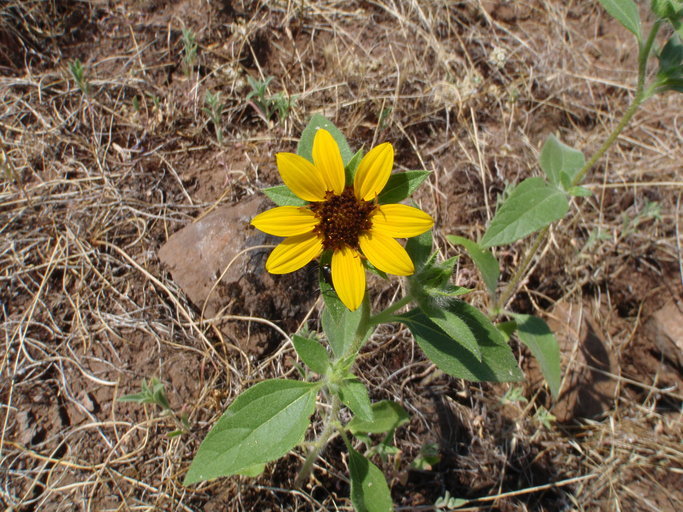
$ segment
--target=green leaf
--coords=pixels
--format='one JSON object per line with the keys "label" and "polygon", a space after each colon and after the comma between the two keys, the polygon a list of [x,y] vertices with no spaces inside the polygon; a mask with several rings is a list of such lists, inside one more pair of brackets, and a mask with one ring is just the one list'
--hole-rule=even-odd
{"label": "green leaf", "polygon": [[637,37],[638,41],[641,41],[642,36],[641,35],[640,18],[638,8],[633,0],[599,0],[608,13],[620,22],[624,27],[630,31]]}
{"label": "green leaf", "polygon": [[491,252],[482,248],[475,242],[460,236],[449,235],[446,237],[450,242],[463,246],[481,274],[485,284],[491,296],[495,295],[497,285],[500,273],[498,262]]}
{"label": "green leaf", "polygon": [[[415,309],[396,317],[397,320],[405,324],[410,330],[418,344],[428,357],[432,361],[444,372],[455,377],[475,381],[483,381],[506,382],[522,380],[523,376],[518,366],[510,347],[506,344],[501,333],[489,322],[482,322],[476,329],[478,344],[481,351],[482,360],[478,361],[469,351],[465,350],[434,323],[419,309]],[[472,325],[476,325],[474,318]]]}
{"label": "green leaf", "polygon": [[559,141],[552,133],[546,140],[542,148],[539,160],[540,165],[552,184],[559,186],[563,185],[561,177],[561,173],[566,173],[570,183],[585,164],[585,158],[582,152],[572,148]]}
{"label": "green leaf", "polygon": [[363,421],[372,422],[374,418],[374,415],[367,388],[358,378],[352,378],[343,381],[339,388],[339,395],[342,402],[353,412],[354,416]]}
{"label": "green leaf", "polygon": [[319,384],[279,379],[264,381],[252,387],[237,397],[204,439],[184,479],[184,486],[204,480],[251,471],[255,465],[267,463],[284,455],[303,440],[310,418],[314,411]]}
{"label": "green leaf", "polygon": [[555,186],[547,184],[542,178],[532,177],[521,182],[514,188],[507,199],[499,208],[479,244],[483,248],[508,244],[518,240],[542,228],[563,217],[569,209],[569,205],[566,193]]}
{"label": "green leaf", "polygon": [[292,341],[297,353],[303,362],[313,371],[321,375],[325,375],[330,367],[329,357],[325,348],[320,343],[315,340],[295,334],[292,337]]}
{"label": "green leaf", "polygon": [[396,173],[391,175],[386,185],[378,197],[378,203],[383,204],[398,203],[411,195],[429,175],[430,171],[420,170]]}
{"label": "green leaf", "polygon": [[254,478],[262,474],[265,469],[265,464],[257,464],[252,466],[251,466],[242,470],[236,473],[242,476]]}
{"label": "green leaf", "polygon": [[314,114],[306,127],[303,131],[297,147],[297,154],[313,162],[312,151],[315,135],[318,129],[322,128],[328,131],[338,144],[342,159],[345,166],[349,163],[354,156],[343,133],[330,121],[319,114]]}
{"label": "green leaf", "polygon": [[393,506],[390,491],[385,478],[381,470],[366,458],[350,446],[347,446],[349,453],[349,469],[351,480],[351,500],[356,512],[387,512],[393,510]]}
{"label": "green leaf", "polygon": [[679,19],[679,17],[683,16],[683,3],[679,0],[651,0],[651,10],[660,18],[667,19],[673,22]]}
{"label": "green leaf", "polygon": [[683,92],[683,46],[678,35],[674,34],[670,38],[658,56],[659,62],[659,68],[656,79],[657,86],[656,91],[661,92],[671,90],[679,92]]}
{"label": "green leaf", "polygon": [[519,338],[530,350],[539,363],[542,372],[547,382],[553,397],[557,398],[559,394],[561,381],[560,352],[558,343],[554,335],[547,325],[545,321],[532,315],[514,314],[513,317],[517,324],[517,334]]}
{"label": "green leaf", "polygon": [[367,422],[359,417],[355,417],[345,426],[352,434],[361,433],[380,433],[392,431],[409,420],[409,415],[402,406],[395,402],[388,400],[384,400],[372,404],[373,419]]}
{"label": "green leaf", "polygon": [[414,264],[415,268],[419,271],[429,261],[432,250],[432,231],[430,230],[416,237],[408,238],[405,248]]}
{"label": "green leaf", "polygon": [[588,197],[592,196],[592,192],[590,189],[583,187],[579,186],[575,186],[568,189],[568,194],[575,197]]}
{"label": "green leaf", "polygon": [[501,322],[496,324],[496,328],[502,333],[506,342],[508,342],[511,337],[517,329],[517,325],[515,321],[508,321],[506,322]]}
{"label": "green leaf", "polygon": [[284,185],[280,185],[263,189],[262,192],[278,206],[304,206],[309,204],[295,195],[289,188]]}
{"label": "green leaf", "polygon": [[481,332],[480,324],[488,322],[485,315],[465,302],[457,300],[450,301],[446,306],[439,305],[437,301],[427,300],[417,296],[418,305],[423,313],[456,343],[471,353],[479,361],[483,360],[479,344],[478,336]]}

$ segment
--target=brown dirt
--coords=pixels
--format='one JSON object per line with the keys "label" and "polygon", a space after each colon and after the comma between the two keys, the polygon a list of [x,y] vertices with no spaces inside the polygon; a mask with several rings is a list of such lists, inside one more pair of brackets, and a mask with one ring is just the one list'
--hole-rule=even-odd
{"label": "brown dirt", "polygon": [[[259,316],[292,333],[303,323],[318,328],[312,269],[274,280],[273,287],[253,281],[219,292],[214,312],[225,306],[232,319],[208,321],[157,256],[174,233],[218,208],[229,207],[279,181],[273,153],[291,150],[312,112],[325,113],[358,148],[389,140],[395,145],[397,170],[426,168],[434,174],[414,198],[436,218],[436,241],[443,255],[456,254],[443,235],[480,236],[505,186],[538,172],[535,155],[549,132],[589,154],[596,149],[627,105],[634,84],[635,42],[596,4],[545,0],[460,2],[329,2],[17,0],[4,3],[0,29],[0,145],[13,171],[0,185],[0,297],[3,343],[0,384],[3,428],[0,463],[0,498],[9,510],[324,510],[350,506],[343,447],[338,440],[326,451],[308,488],[291,490],[302,451],[273,463],[259,479],[229,478],[185,489],[181,480],[202,437],[236,395],[261,378],[296,375],[293,350],[275,329],[239,317]],[[406,329],[383,325],[360,359],[359,372],[375,399],[393,398],[411,412],[411,422],[396,433],[399,454],[382,463],[397,507],[429,507],[443,494],[472,499],[472,510],[678,510],[683,509],[681,368],[658,348],[649,320],[668,304],[683,302],[679,233],[683,145],[678,126],[682,97],[670,94],[651,100],[589,177],[594,196],[576,201],[571,214],[555,228],[539,262],[513,303],[517,311],[541,314],[553,322],[563,347],[563,397],[554,405],[525,349],[514,347],[530,380],[522,388],[527,401],[501,405],[499,398],[512,386],[471,384],[440,375],[414,346]],[[153,406],[117,402],[118,397],[138,390],[142,379],[155,376],[164,381],[173,410],[190,414],[191,432],[169,438],[177,423]],[[265,122],[247,100],[247,77],[274,77],[268,89],[297,97],[287,120]],[[208,90],[221,93],[224,143],[217,143],[213,125],[202,108]],[[437,443],[442,460],[430,470],[413,471],[409,465],[427,443]],[[182,28],[195,33],[199,51],[189,73],[183,63]],[[524,242],[500,250],[504,280],[524,252]],[[77,57],[83,64],[90,94],[80,92],[67,67]],[[464,256],[454,279],[463,286],[477,286],[476,272]],[[561,420],[546,429],[533,416],[542,404]],[[374,281],[371,294],[378,304],[389,300],[395,289]],[[485,306],[485,294],[477,290],[471,300]],[[658,215],[647,214],[650,202],[658,203]]]}

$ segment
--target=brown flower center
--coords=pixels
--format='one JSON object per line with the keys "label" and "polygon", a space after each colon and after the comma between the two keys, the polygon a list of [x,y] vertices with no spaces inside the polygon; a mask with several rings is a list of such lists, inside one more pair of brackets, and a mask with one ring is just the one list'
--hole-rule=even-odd
{"label": "brown flower center", "polygon": [[374,203],[356,199],[352,187],[346,187],[342,194],[336,195],[329,190],[324,201],[314,203],[309,207],[320,220],[314,231],[322,237],[324,249],[338,250],[344,246],[359,249],[358,237],[364,232],[369,230],[372,225],[370,217],[375,208]]}

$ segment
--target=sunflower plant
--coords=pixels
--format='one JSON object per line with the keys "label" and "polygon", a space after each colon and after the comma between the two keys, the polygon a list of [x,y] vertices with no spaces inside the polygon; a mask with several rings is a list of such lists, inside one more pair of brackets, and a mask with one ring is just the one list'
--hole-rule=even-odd
{"label": "sunflower plant", "polygon": [[[277,153],[276,162],[284,184],[263,191],[276,205],[252,219],[253,227],[283,239],[268,256],[265,269],[274,274],[295,272],[314,260],[319,259],[319,285],[324,304],[320,318],[321,332],[298,332],[290,339],[302,364],[303,380],[273,379],[260,382],[239,395],[207,434],[185,476],[185,485],[228,475],[258,476],[268,464],[303,444],[308,452],[295,483],[298,487],[307,481],[318,457],[333,438],[340,437],[347,450],[351,500],[356,510],[373,512],[392,510],[391,494],[383,473],[370,459],[396,452],[392,445],[395,430],[408,421],[408,414],[399,403],[388,400],[372,401],[365,385],[354,372],[355,362],[361,349],[381,323],[405,324],[426,357],[447,375],[472,381],[509,382],[524,378],[508,342],[514,337],[528,348],[538,361],[552,397],[559,395],[561,379],[559,346],[553,334],[541,318],[508,310],[508,305],[546,237],[551,224],[567,215],[571,203],[592,193],[581,185],[588,171],[611,146],[641,104],[656,93],[683,90],[683,47],[675,32],[681,33],[683,8],[678,0],[653,0],[651,7],[656,19],[644,38],[637,7],[633,0],[600,0],[606,10],[636,36],[639,53],[638,80],[632,103],[610,135],[590,159],[551,134],[544,143],[539,156],[540,176],[530,177],[512,187],[478,242],[452,234],[446,237],[476,265],[489,298],[486,312],[476,308],[464,300],[471,290],[454,285],[451,278],[459,255],[442,261],[433,250],[431,215],[404,202],[430,174],[424,170],[393,172],[394,154],[392,145],[386,142],[367,151],[353,152],[341,131],[321,115],[314,115],[301,136],[296,153]],[[403,276],[402,296],[380,311],[373,311],[365,288],[368,270],[391,282],[389,275]],[[535,234],[535,238],[503,287],[495,249]],[[663,24],[670,23],[674,33],[660,51],[654,48],[657,34]],[[647,84],[647,61],[654,54],[659,60],[659,70]],[[307,436],[314,414],[320,417],[321,428]],[[383,434],[379,443],[371,434]]]}

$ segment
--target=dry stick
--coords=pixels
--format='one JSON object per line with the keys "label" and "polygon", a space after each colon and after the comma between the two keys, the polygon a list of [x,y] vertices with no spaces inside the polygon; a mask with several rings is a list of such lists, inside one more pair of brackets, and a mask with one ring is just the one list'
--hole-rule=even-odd
{"label": "dry stick", "polygon": [[[652,95],[652,86],[646,90],[644,87],[647,61],[654,40],[661,24],[659,20],[652,27],[645,45],[640,48],[637,86],[635,97],[618,124],[595,154],[584,165],[571,182],[571,186],[576,186],[580,183],[587,173],[612,145],[632,118],[643,101]],[[491,314],[498,315],[515,292],[526,272],[530,263],[547,235],[550,226],[545,226],[537,235],[531,247],[523,259],[521,264],[512,277],[497,300]]]}

